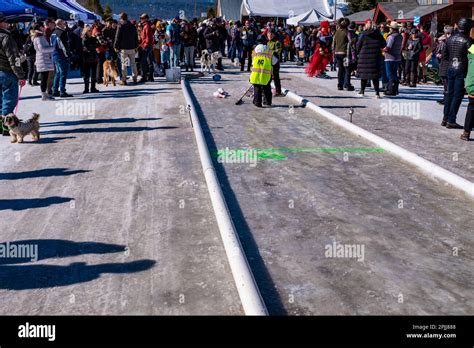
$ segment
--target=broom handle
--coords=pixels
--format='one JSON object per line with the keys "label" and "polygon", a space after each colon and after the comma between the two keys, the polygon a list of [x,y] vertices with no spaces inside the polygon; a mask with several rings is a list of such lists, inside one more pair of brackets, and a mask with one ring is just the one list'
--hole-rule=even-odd
{"label": "broom handle", "polygon": [[252,83],[242,96],[239,100],[240,101],[243,99],[253,86]]}

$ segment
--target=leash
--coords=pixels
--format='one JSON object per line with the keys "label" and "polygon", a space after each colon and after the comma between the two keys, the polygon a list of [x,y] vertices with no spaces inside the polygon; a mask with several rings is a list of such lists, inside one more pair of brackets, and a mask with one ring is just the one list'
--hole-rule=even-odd
{"label": "leash", "polygon": [[[23,88],[23,86],[20,86],[19,94],[18,95],[17,104],[15,110],[15,114],[16,116],[17,112],[19,105],[20,100]],[[8,131],[8,129],[3,123],[3,120],[1,120],[2,122],[0,122],[0,130],[3,134],[4,131]]]}
{"label": "leash", "polygon": [[24,86],[20,86],[20,90],[18,96],[17,104],[15,110],[15,114],[16,116],[17,112],[19,105],[20,100],[22,92]]}

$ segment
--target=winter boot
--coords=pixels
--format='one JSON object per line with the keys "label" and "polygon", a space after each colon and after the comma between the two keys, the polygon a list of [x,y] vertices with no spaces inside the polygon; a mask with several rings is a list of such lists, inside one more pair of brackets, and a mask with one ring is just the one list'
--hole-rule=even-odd
{"label": "winter boot", "polygon": [[390,96],[394,96],[395,95],[394,88],[394,81],[392,80],[391,79],[388,83],[386,88],[384,92],[384,95]]}
{"label": "winter boot", "polygon": [[460,138],[462,140],[469,141],[470,139],[470,132],[466,131],[464,131]]}
{"label": "winter boot", "polygon": [[99,93],[99,90],[96,89],[96,81],[94,78],[91,82],[91,88],[90,92],[93,93]]}
{"label": "winter boot", "polygon": [[54,100],[54,98],[49,96],[47,92],[43,92],[41,93],[42,97],[42,101],[47,101]]}
{"label": "winter boot", "polygon": [[87,94],[90,93],[89,88],[89,83],[90,85],[89,79],[84,79],[84,89],[83,94]]}

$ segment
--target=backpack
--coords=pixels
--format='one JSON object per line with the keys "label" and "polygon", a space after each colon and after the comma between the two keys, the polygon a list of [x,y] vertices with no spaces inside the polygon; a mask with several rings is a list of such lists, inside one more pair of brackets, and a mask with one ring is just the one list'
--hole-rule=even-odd
{"label": "backpack", "polygon": [[173,25],[172,28],[172,30],[170,30],[170,42],[175,45],[180,43],[180,29],[177,25]]}
{"label": "backpack", "polygon": [[36,54],[36,51],[34,47],[33,41],[30,39],[28,39],[23,48],[24,54],[27,56],[32,56]]}

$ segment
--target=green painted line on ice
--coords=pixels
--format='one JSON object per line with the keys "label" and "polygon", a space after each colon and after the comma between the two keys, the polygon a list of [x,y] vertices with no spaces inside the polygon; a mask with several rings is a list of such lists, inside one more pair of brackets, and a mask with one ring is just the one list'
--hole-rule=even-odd
{"label": "green painted line on ice", "polygon": [[382,153],[386,151],[382,148],[341,148],[329,147],[325,148],[321,147],[322,148],[277,148],[259,149],[247,148],[229,149],[227,148],[222,150],[214,151],[211,155],[215,158],[223,157],[231,153],[234,158],[239,159],[248,157],[248,156],[256,153],[257,159],[268,160],[284,160],[288,158],[288,156],[284,154],[295,153]]}

